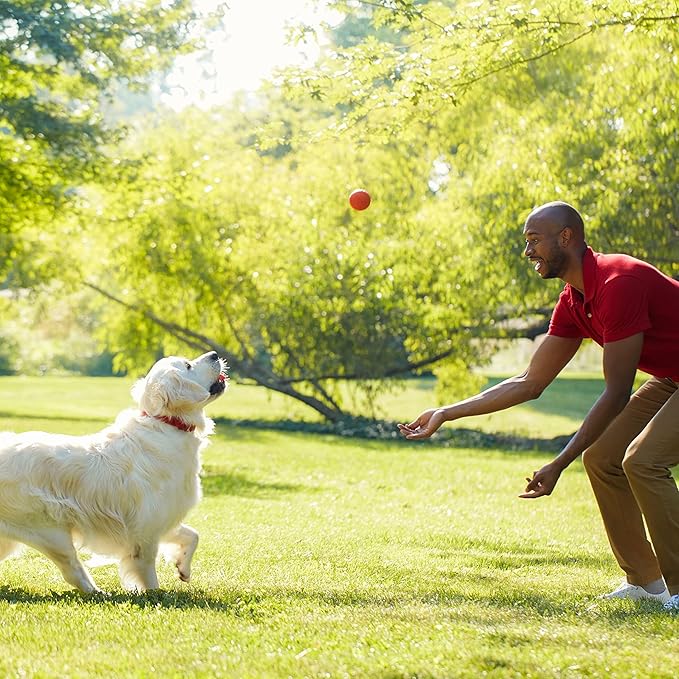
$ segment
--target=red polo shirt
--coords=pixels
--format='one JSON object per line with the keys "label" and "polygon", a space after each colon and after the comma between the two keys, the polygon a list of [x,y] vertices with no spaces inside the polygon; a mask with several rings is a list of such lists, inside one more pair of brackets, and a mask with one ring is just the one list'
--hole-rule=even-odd
{"label": "red polo shirt", "polygon": [[568,283],[562,291],[551,318],[548,334],[568,338],[590,338],[602,346],[606,343],[624,339],[640,332],[645,333],[638,368],[643,371],[657,377],[679,381],[679,282],[665,275],[650,264],[626,255],[616,254],[607,255],[594,252],[588,246],[583,258],[584,296]]}

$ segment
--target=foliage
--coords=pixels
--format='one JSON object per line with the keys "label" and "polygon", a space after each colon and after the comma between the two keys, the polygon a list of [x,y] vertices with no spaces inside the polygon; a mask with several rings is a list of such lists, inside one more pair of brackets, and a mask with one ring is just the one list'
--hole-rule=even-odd
{"label": "foliage", "polygon": [[[323,62],[312,70],[290,69],[284,81],[292,93],[305,90],[326,101],[341,114],[331,127],[340,131],[362,123],[362,131],[378,133],[407,134],[422,121],[432,122],[441,111],[464,100],[466,95],[478,88],[494,91],[487,80],[500,73],[510,78],[530,64],[560,52],[590,36],[606,41],[609,35],[634,37],[642,32],[662,42],[673,40],[679,13],[677,3],[654,0],[616,0],[604,3],[579,0],[514,2],[498,0],[481,0],[469,3],[411,0],[334,0],[328,4],[346,16],[345,21],[330,29],[336,39]],[[347,41],[347,29],[354,37]],[[363,35],[356,35],[358,24]]]}
{"label": "foliage", "polygon": [[18,0],[0,3],[0,188],[0,279],[14,286],[31,286],[46,278],[65,275],[77,265],[77,254],[62,246],[65,240],[77,239],[77,235],[60,223],[71,207],[80,183],[90,180],[97,171],[101,144],[116,137],[102,116],[102,106],[124,82],[129,87],[143,87],[150,72],[166,69],[174,55],[192,47],[190,33],[199,19],[188,0],[121,2],[82,0],[76,3],[54,3],[41,0]]}
{"label": "foliage", "polygon": [[[443,328],[478,325],[472,314],[473,296],[454,300],[455,286],[439,279],[460,263],[445,260],[447,247],[439,240],[420,241],[416,210],[429,188],[420,178],[427,170],[428,158],[407,145],[360,149],[358,153],[338,142],[286,152],[254,149],[234,112],[190,113],[153,122],[153,134],[143,127],[123,152],[126,158],[113,189],[89,198],[98,215],[88,214],[85,220],[92,227],[87,258],[94,265],[87,273],[88,282],[129,305],[108,310],[104,327],[106,339],[129,365],[147,364],[151,352],[186,351],[184,339],[198,349],[216,348],[228,356],[234,371],[267,387],[302,396],[332,420],[343,410],[331,382],[340,379],[374,380],[409,371],[415,361],[429,362],[433,355],[455,354],[476,363],[483,352]],[[373,206],[367,213],[352,212],[346,199],[350,189],[362,183],[376,187]],[[441,328],[422,339],[420,330],[431,313],[440,318]],[[270,104],[291,128],[299,124],[296,111],[277,111],[275,99]],[[432,269],[424,273],[418,262],[429,261]]]}
{"label": "foliage", "polygon": [[[486,361],[493,346],[471,339],[521,332],[522,326],[543,323],[559,287],[536,280],[523,261],[519,226],[532,206],[558,196],[578,205],[586,217],[591,244],[601,249],[620,249],[650,259],[670,272],[679,270],[677,231],[666,227],[677,215],[676,37],[667,8],[650,19],[651,3],[628,16],[625,2],[605,8],[573,2],[557,10],[546,3],[529,6],[475,3],[455,12],[442,3],[397,3],[384,7],[352,4],[352,30],[337,29],[339,44],[312,73],[289,72],[284,85],[285,99],[274,90],[262,91],[256,109],[237,102],[232,108],[205,114],[194,112],[152,123],[153,135],[143,128],[127,150],[117,150],[122,170],[101,217],[92,221],[109,254],[91,253],[91,261],[105,264],[89,274],[90,283],[128,305],[107,315],[107,339],[129,365],[146,361],[153,351],[180,350],[183,341],[226,352],[239,375],[300,398],[333,420],[343,408],[333,382],[337,379],[377,380],[436,364],[442,398],[453,398],[474,387],[468,368]],[[350,211],[345,196],[359,184],[373,191],[374,203],[364,214]],[[363,11],[368,26],[362,39],[355,19]],[[662,123],[649,129],[649,112]]]}
{"label": "foliage", "polygon": [[[447,171],[437,191],[457,229],[463,228],[480,276],[473,283],[506,290],[493,301],[514,306],[518,290],[526,294],[527,277],[519,273],[521,246],[516,229],[534,205],[556,198],[568,199],[585,214],[592,243],[602,250],[620,250],[646,258],[673,274],[679,271],[679,208],[676,197],[679,174],[676,161],[679,134],[677,113],[678,5],[650,0],[607,2],[476,2],[467,4],[398,0],[387,2],[339,2],[331,4],[348,14],[345,22],[355,27],[357,15],[363,18],[364,39],[345,46],[342,23],[335,29],[339,41],[314,71],[289,70],[284,84],[290,98],[320,97],[335,113],[325,132],[382,144],[394,137],[419,140]],[[495,248],[513,255],[503,277],[488,277],[480,263]],[[541,306],[555,291],[539,282],[540,292],[527,306]],[[391,38],[376,37],[386,26],[391,29]],[[478,242],[482,252],[472,252]]]}
{"label": "foliage", "polygon": [[5,291],[0,298],[0,314],[3,320],[0,330],[0,374],[34,375],[75,373],[86,375],[114,375],[111,354],[101,349],[92,335],[100,322],[93,299],[96,293],[87,289],[72,292],[64,291],[64,285],[53,284],[34,290]]}

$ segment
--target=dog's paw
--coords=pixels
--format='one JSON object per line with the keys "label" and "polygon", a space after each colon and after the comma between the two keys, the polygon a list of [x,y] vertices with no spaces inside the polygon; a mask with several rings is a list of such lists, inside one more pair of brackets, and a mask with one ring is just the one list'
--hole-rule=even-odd
{"label": "dog's paw", "polygon": [[98,588],[88,594],[97,600],[113,600],[114,594],[110,592]]}
{"label": "dog's paw", "polygon": [[177,562],[176,561],[175,565],[179,579],[183,582],[190,582],[191,572],[190,564],[182,560],[181,560]]}

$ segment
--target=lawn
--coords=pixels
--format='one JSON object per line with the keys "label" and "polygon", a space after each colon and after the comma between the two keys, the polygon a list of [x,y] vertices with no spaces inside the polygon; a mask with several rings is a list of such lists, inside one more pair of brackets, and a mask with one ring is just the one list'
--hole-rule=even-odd
{"label": "lawn", "polygon": [[[657,605],[598,601],[596,597],[621,578],[609,551],[586,479],[579,462],[566,472],[553,496],[536,502],[517,499],[525,476],[550,457],[545,451],[519,452],[500,449],[462,449],[401,441],[367,441],[317,434],[238,426],[238,420],[299,418],[300,411],[258,389],[235,384],[209,413],[218,419],[217,431],[204,457],[204,499],[187,519],[202,534],[190,585],[176,582],[168,565],[158,567],[163,592],[131,596],[119,588],[114,566],[93,569],[93,577],[110,595],[84,597],[68,588],[51,562],[32,550],[0,564],[0,675],[11,677],[587,677],[676,677],[679,619],[667,617]],[[0,429],[32,429],[84,433],[101,427],[130,402],[128,380],[101,378],[1,378],[0,383]],[[465,421],[464,427],[541,438],[571,433],[602,385],[595,378],[571,377],[558,380],[542,399],[504,414]],[[431,381],[407,381],[382,400],[379,408],[392,420],[409,420],[432,402]]]}

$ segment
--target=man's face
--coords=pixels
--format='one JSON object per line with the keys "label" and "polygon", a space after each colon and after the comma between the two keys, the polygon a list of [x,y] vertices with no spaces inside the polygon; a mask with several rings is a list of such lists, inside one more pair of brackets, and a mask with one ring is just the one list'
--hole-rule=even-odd
{"label": "man's face", "polygon": [[526,243],[524,254],[534,265],[534,269],[543,279],[558,278],[565,272],[567,264],[566,250],[561,247],[559,238],[563,229],[551,224],[528,218],[523,231]]}

